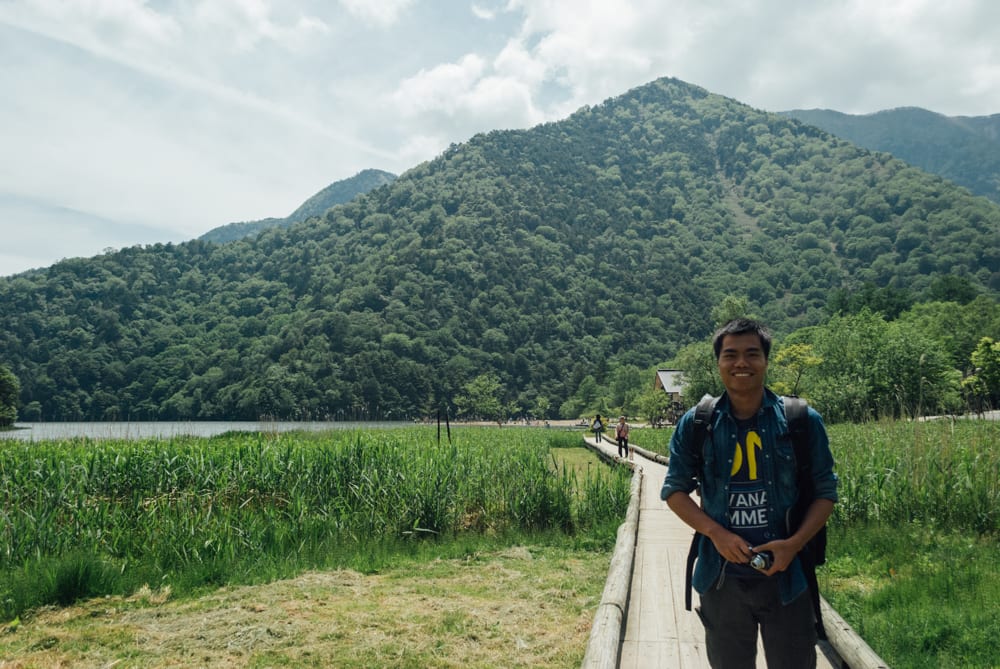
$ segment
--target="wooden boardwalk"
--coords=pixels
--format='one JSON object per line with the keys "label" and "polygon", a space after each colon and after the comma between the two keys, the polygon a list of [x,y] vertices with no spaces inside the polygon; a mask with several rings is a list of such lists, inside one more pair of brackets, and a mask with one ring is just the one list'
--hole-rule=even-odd
{"label": "wooden boardwalk", "polygon": [[[639,517],[629,601],[618,666],[624,669],[652,669],[656,668],[709,669],[704,646],[704,632],[697,614],[684,608],[685,565],[693,532],[658,498],[666,472],[666,465],[642,457],[636,453],[636,463],[643,471]],[[843,663],[829,644],[821,642],[817,647],[818,669],[839,669]],[[598,447],[609,455],[617,455],[617,446],[604,440]],[[758,648],[757,667],[766,668],[762,649]],[[697,607],[698,595],[693,592],[693,605]],[[592,438],[589,443],[598,446]]]}

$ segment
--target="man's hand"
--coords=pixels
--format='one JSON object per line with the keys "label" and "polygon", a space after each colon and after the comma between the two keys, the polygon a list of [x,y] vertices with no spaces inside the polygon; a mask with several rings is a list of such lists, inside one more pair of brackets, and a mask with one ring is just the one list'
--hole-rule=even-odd
{"label": "man's hand", "polygon": [[773,563],[769,569],[760,573],[770,576],[786,570],[792,562],[800,549],[795,543],[789,540],[776,540],[753,547],[753,553],[759,553],[769,551],[773,556]]}
{"label": "man's hand", "polygon": [[736,534],[724,528],[720,525],[716,525],[714,529],[707,535],[714,545],[716,549],[725,560],[739,564],[747,564],[753,554],[751,548],[743,538]]}

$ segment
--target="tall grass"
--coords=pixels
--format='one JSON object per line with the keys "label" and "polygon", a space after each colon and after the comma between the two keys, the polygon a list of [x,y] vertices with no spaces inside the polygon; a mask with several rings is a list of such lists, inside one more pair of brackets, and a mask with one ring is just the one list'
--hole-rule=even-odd
{"label": "tall grass", "polygon": [[127,594],[142,585],[171,585],[174,589],[266,577],[296,567],[357,564],[423,539],[471,534],[491,536],[529,532],[581,533],[597,527],[611,536],[628,502],[628,478],[624,473],[600,469],[584,478],[553,466],[548,443],[556,434],[533,430],[453,429],[454,444],[438,444],[430,427],[401,430],[270,435],[231,434],[209,439],[183,437],[135,442],[77,440],[4,445],[0,453],[0,613],[9,618],[33,606],[104,593]]}
{"label": "tall grass", "polygon": [[1000,422],[980,420],[939,420],[924,422],[899,421],[861,424],[836,424],[828,429],[840,480],[840,502],[835,508],[834,522],[850,524],[874,522],[889,524],[916,522],[934,527],[964,528],[977,533],[996,533],[1000,526]]}
{"label": "tall grass", "polygon": [[649,451],[665,456],[669,456],[669,443],[674,431],[673,426],[665,428],[632,428],[630,432],[630,442],[634,443]]}
{"label": "tall grass", "polygon": [[840,502],[834,509],[826,567],[820,570],[821,589],[832,604],[891,666],[924,668],[1000,666],[1000,574],[995,567],[1000,557],[1000,446],[1000,423],[980,420],[943,420],[927,422],[886,422],[858,425],[839,424],[830,426],[829,433],[840,479]]}

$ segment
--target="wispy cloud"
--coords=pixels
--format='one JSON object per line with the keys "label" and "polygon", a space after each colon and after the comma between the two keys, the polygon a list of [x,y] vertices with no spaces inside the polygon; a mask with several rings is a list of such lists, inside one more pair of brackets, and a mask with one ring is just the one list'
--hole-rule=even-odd
{"label": "wispy cloud", "polygon": [[413,0],[340,0],[340,4],[352,15],[368,23],[384,27],[390,26],[395,23],[403,12],[413,4]]}
{"label": "wispy cloud", "polygon": [[474,3],[471,7],[471,10],[474,16],[480,19],[487,20],[493,20],[497,14],[495,10],[479,5]]}

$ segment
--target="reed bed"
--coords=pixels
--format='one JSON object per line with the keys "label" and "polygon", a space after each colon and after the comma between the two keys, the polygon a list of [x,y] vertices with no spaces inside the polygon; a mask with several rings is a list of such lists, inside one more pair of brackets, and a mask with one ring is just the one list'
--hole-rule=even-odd
{"label": "reed bed", "polygon": [[630,442],[654,453],[669,457],[669,443],[674,431],[673,426],[665,428],[652,428],[648,427],[638,428],[632,428],[630,432]]}
{"label": "reed bed", "polygon": [[0,450],[0,613],[8,619],[30,607],[108,593],[127,594],[144,584],[178,589],[216,583],[253,581],[292,567],[337,566],[370,555],[427,539],[551,532],[572,536],[598,530],[612,537],[628,503],[629,483],[625,472],[596,468],[585,476],[555,465],[550,448],[563,446],[559,434],[539,430],[453,429],[453,443],[438,443],[431,428],[415,428],[380,431],[274,434],[230,434],[210,439],[179,437],[168,440],[124,441],[75,440],[4,445]]}
{"label": "reed bed", "polygon": [[890,666],[936,669],[943,667],[993,667],[1000,656],[1000,578],[995,567],[1000,555],[997,539],[1000,512],[1000,422],[980,420],[946,419],[923,422],[891,421],[857,425],[837,424],[828,428],[840,482],[840,497],[832,521],[827,565],[819,571],[821,589],[832,604]]}
{"label": "reed bed", "polygon": [[943,419],[917,422],[897,421],[860,424],[835,424],[828,429],[840,481],[840,502],[834,509],[834,523],[850,525],[865,523],[895,524],[917,522],[930,527],[961,528],[981,534],[997,533],[1000,527],[1000,423],[994,421]]}

